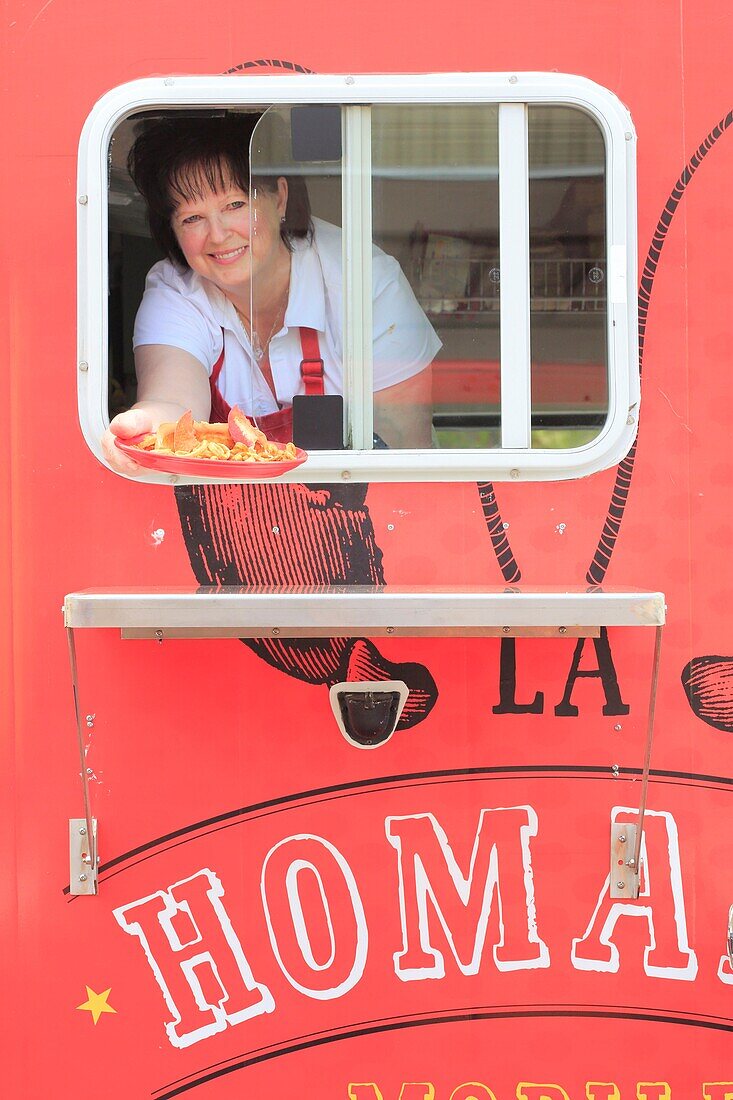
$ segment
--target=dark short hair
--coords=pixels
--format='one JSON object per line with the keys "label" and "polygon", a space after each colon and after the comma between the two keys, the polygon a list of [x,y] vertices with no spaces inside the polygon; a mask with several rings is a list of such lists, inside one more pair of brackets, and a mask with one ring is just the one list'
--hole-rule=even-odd
{"label": "dark short hair", "polygon": [[[249,195],[250,188],[249,144],[255,127],[262,115],[253,113],[229,112],[219,115],[183,115],[172,112],[166,116],[143,120],[138,126],[135,139],[128,156],[128,172],[145,201],[152,238],[167,258],[184,268],[188,266],[170,223],[178,200],[190,201],[199,195],[202,179],[213,190],[222,190],[233,184]],[[313,232],[308,195],[304,179],[288,176],[288,203],[280,235],[286,247],[291,251],[293,238],[310,238]],[[278,177],[258,177],[252,181],[269,192],[276,191]]]}

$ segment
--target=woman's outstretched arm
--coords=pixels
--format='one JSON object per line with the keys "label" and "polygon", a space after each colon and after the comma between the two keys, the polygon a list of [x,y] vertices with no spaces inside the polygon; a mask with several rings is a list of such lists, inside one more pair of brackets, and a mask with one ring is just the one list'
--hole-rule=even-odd
{"label": "woman's outstretched arm", "polygon": [[113,470],[131,476],[138,476],[142,471],[142,467],[120,451],[115,444],[115,438],[127,439],[156,430],[160,423],[168,421],[174,422],[189,409],[196,420],[206,420],[210,412],[210,391],[208,375],[202,363],[188,352],[168,345],[141,345],[135,351],[135,362],[138,384],[138,399],[131,409],[116,416],[102,438],[102,449]]}

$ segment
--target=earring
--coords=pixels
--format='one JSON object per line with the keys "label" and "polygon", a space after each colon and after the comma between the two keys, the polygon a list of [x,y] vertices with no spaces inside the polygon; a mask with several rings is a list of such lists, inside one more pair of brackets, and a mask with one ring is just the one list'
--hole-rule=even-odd
{"label": "earring", "polygon": [[286,221],[286,218],[283,214],[280,219],[280,223],[283,227],[284,226]]}

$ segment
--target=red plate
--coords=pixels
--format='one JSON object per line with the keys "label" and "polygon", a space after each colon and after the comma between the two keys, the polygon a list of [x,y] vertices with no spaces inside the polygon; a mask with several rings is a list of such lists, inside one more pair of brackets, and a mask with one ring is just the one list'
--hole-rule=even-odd
{"label": "red plate", "polygon": [[194,477],[226,478],[236,480],[256,480],[280,476],[304,463],[309,455],[298,447],[295,458],[286,461],[246,463],[239,461],[191,458],[156,453],[139,449],[134,444],[145,437],[145,433],[123,443],[119,438],[114,439],[118,448],[141,466],[156,471]]}

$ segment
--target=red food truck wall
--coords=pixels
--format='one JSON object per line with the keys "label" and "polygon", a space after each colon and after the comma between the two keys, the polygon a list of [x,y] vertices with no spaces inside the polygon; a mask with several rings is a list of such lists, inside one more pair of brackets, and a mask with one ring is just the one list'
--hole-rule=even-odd
{"label": "red food truck wall", "polygon": [[[217,5],[55,2],[6,5],[3,279],[8,303],[2,376],[0,489],[9,533],[2,546],[3,798],[4,1094],[10,1097],[307,1097],[347,1100],[726,1098],[733,1096],[733,973],[724,958],[728,908],[733,901],[731,480],[730,181],[733,176],[730,67],[733,15],[722,3],[536,3],[510,7],[424,3]],[[639,263],[646,271],[641,425],[628,502],[607,570],[597,552],[618,471],[559,485],[439,485],[350,487],[340,498],[281,488],[192,491],[128,483],[97,464],[81,437],[76,416],[76,161],[79,132],[94,102],[113,85],[157,73],[220,73],[257,58],[288,60],[316,71],[557,71],[583,75],[614,91],[631,110],[639,137]],[[60,606],[65,593],[92,586],[184,585],[233,574],[240,580],[318,581],[299,548],[322,544],[337,507],[361,530],[340,559],[323,555],[318,568],[348,583],[582,585],[600,580],[666,592],[668,605],[647,831],[647,889],[638,902],[613,905],[607,895],[609,825],[638,806],[653,632],[612,630],[599,642],[518,640],[514,683],[498,640],[354,640],[309,648],[219,642],[123,643],[113,632],[89,631],[79,640],[82,714],[89,716],[87,755],[102,862],[98,897],[69,896],[67,819],[82,814],[69,670]],[[389,674],[410,682],[413,708],[389,745],[360,753],[339,736],[329,709],[328,683]],[[297,938],[287,882],[303,866],[298,889],[309,942]],[[503,575],[490,537],[496,503],[511,551]],[[271,517],[287,518],[291,536],[274,546]],[[661,256],[648,251],[666,207]]]}

